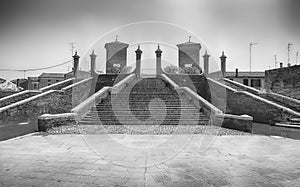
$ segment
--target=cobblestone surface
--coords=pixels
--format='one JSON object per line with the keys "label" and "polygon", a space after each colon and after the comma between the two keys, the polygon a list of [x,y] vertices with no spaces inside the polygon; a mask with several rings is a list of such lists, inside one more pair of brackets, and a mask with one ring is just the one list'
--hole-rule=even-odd
{"label": "cobblestone surface", "polygon": [[0,186],[300,186],[300,154],[300,141],[289,139],[255,135],[231,136],[215,136],[202,134],[192,135],[105,135],[86,135],[66,134],[50,135],[46,133],[39,133],[0,142]]}
{"label": "cobblestone surface", "polygon": [[148,125],[93,125],[76,125],[72,126],[64,126],[54,127],[46,131],[50,134],[108,134],[106,133],[115,134],[206,134],[222,136],[227,135],[251,135],[250,133],[224,128],[216,126],[208,125],[205,126],[203,125]]}

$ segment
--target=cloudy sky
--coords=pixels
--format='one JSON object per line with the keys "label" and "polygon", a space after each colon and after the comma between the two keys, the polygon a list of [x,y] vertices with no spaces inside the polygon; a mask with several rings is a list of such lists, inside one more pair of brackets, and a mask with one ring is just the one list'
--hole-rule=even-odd
{"label": "cloudy sky", "polygon": [[[2,0],[0,7],[0,53],[1,57],[0,69],[23,69],[45,67],[61,63],[70,59],[71,54],[68,43],[76,41],[76,48],[82,57],[86,54],[97,40],[106,33],[123,25],[137,22],[154,21],[169,23],[185,29],[186,33],[182,34],[174,32],[174,37],[167,40],[164,36],[173,34],[165,31],[161,36],[153,35],[152,29],[142,29],[144,32],[131,32],[135,37],[130,37],[124,33],[116,31],[120,40],[131,44],[149,39],[145,36],[153,36],[150,40],[157,42],[167,43],[176,47],[176,44],[187,41],[189,32],[198,37],[205,46],[202,50],[207,48],[210,54],[217,60],[223,50],[228,57],[227,69],[234,71],[236,67],[242,70],[249,70],[249,42],[256,42],[260,44],[253,46],[252,55],[252,70],[265,70],[274,67],[274,54],[278,56],[278,61],[283,61],[286,65],[287,57],[287,44],[290,42],[294,44],[291,49],[291,61],[293,65],[296,60],[296,52],[300,50],[300,1],[295,0],[162,0],[58,0]],[[1,71],[0,76],[9,79],[23,76],[23,72],[9,72]],[[98,49],[97,53],[99,57],[97,68],[101,71],[106,51]],[[62,71],[67,72],[69,64],[59,68],[46,70],[50,72]],[[25,76],[33,76],[42,73],[38,72],[26,72]],[[114,40],[113,36],[108,36],[102,41]],[[134,56],[133,52],[128,51],[128,56]],[[159,28],[154,27],[155,32],[159,32]]]}

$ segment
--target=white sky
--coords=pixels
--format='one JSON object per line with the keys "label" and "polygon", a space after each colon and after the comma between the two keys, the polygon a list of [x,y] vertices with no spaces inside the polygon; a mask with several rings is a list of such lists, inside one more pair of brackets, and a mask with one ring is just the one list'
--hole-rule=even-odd
{"label": "white sky", "polygon": [[[274,67],[274,54],[278,55],[278,61],[283,61],[286,65],[287,57],[287,44],[290,42],[294,44],[291,51],[291,63],[295,63],[296,50],[300,52],[300,20],[300,1],[294,0],[165,0],[133,0],[129,1],[121,0],[86,0],[82,1],[76,0],[53,0],[49,1],[35,0],[2,0],[0,8],[0,52],[1,58],[0,69],[6,68],[17,69],[36,68],[54,65],[69,60],[71,55],[69,42],[76,42],[76,47],[80,56],[84,57],[86,52],[90,50],[93,44],[104,34],[120,26],[139,21],[159,21],[168,22],[184,28],[188,31],[184,34],[168,33],[169,29],[165,29],[160,35],[145,27],[143,32],[132,32],[129,36],[126,32],[116,31],[121,41],[131,44],[149,39],[155,42],[165,42],[172,45],[187,41],[189,32],[194,33],[204,45],[201,54],[206,47],[212,56],[218,61],[214,63],[219,63],[219,57],[223,49],[227,57],[227,69],[232,71],[236,68],[243,70],[249,70],[249,42],[258,42],[258,45],[253,46],[252,70],[264,70]],[[106,54],[100,41],[93,47],[100,48],[96,52],[99,57],[97,67],[100,71]],[[0,76],[9,79],[24,77],[22,72],[5,72],[1,71]],[[144,47],[143,57],[154,55],[154,48]],[[52,69],[47,72],[67,72],[69,66],[65,66],[58,69]],[[174,54],[168,53],[166,48],[162,56],[174,60]],[[25,77],[38,75],[43,72],[27,72]],[[128,58],[135,59],[133,49],[128,51]],[[103,40],[108,42],[114,40],[113,36],[107,36]],[[88,66],[83,63],[81,66]]]}

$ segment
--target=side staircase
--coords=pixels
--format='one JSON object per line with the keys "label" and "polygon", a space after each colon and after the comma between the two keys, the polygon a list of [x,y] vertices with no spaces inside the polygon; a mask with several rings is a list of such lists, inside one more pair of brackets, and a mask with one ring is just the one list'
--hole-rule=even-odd
{"label": "side staircase", "polygon": [[132,128],[129,133],[135,133],[131,131],[144,131],[149,134],[149,129],[153,131],[158,130],[157,128],[170,128],[176,128],[176,126],[186,126],[195,127],[209,124],[209,117],[207,116],[187,100],[181,96],[164,81],[158,78],[152,78],[136,78],[120,91],[113,91],[105,98],[101,102],[90,108],[89,112],[84,116],[78,124],[84,128],[85,125],[94,126],[95,131],[100,128],[105,128],[107,133],[128,133],[128,128]]}

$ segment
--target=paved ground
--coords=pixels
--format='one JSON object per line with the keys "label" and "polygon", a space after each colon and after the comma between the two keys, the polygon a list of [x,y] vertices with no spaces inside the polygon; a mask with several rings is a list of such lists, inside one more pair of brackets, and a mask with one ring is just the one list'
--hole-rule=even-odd
{"label": "paved ground", "polygon": [[114,135],[62,135],[33,134],[0,142],[0,186],[300,186],[300,141],[291,139],[254,135],[221,136],[203,135]]}

